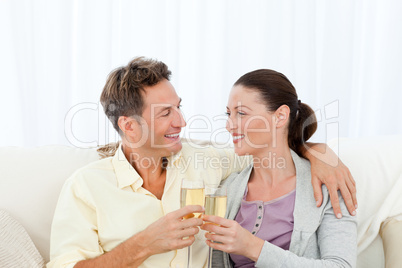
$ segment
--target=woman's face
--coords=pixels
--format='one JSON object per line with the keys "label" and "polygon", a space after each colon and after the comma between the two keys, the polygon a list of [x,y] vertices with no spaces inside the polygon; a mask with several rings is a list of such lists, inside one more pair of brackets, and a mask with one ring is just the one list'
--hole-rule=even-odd
{"label": "woman's face", "polygon": [[226,129],[232,134],[235,151],[235,153],[239,155],[259,155],[265,151],[271,146],[276,146],[275,140],[276,136],[275,117],[275,113],[268,112],[267,107],[260,99],[259,95],[255,90],[251,90],[241,85],[238,85],[233,87],[230,93],[227,108],[228,119],[226,125]]}

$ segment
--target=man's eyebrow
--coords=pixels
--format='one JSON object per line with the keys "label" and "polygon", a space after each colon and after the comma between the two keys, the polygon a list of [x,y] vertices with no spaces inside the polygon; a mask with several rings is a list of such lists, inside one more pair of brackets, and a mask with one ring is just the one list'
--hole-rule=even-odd
{"label": "man's eyebrow", "polygon": [[[163,112],[171,108],[173,105],[168,105],[166,106],[165,106],[158,111],[158,114]],[[181,103],[182,99],[180,98],[178,105],[178,107]]]}

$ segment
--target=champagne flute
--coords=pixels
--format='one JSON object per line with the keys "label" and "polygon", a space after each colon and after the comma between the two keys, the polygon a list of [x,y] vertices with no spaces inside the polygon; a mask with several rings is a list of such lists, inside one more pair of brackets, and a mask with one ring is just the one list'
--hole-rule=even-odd
{"label": "champagne flute", "polygon": [[[189,205],[199,205],[204,206],[204,181],[201,179],[183,179],[181,185],[181,194],[180,203],[181,207]],[[191,245],[188,248],[188,256],[187,267],[190,268],[191,266]],[[192,213],[184,217],[184,219],[195,217],[200,218],[202,213]]]}
{"label": "champagne flute", "polygon": [[[227,205],[227,195],[226,188],[218,185],[206,185],[205,188],[205,215],[212,215],[221,217],[225,217]],[[212,249],[210,246],[208,254],[208,268],[212,268]]]}

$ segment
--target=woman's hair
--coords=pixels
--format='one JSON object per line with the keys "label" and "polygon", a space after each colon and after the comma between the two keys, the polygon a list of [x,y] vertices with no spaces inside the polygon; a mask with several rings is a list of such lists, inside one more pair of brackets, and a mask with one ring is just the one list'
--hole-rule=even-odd
{"label": "woman's hair", "polygon": [[281,105],[286,105],[290,108],[288,136],[288,143],[290,148],[295,151],[298,155],[302,155],[304,149],[303,144],[313,135],[317,128],[317,121],[314,111],[306,104],[299,101],[295,88],[287,78],[286,76],[281,73],[268,69],[260,69],[245,74],[235,82],[234,86],[239,85],[246,87],[248,89],[256,91],[260,95],[261,99],[266,106],[269,112],[275,112]]}

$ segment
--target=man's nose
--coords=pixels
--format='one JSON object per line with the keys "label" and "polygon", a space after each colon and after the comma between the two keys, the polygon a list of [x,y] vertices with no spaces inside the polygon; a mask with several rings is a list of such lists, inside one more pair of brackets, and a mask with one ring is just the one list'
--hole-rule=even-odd
{"label": "man's nose", "polygon": [[185,121],[182,113],[181,110],[175,110],[175,117],[172,123],[172,126],[175,127],[185,127],[186,125],[186,121]]}

